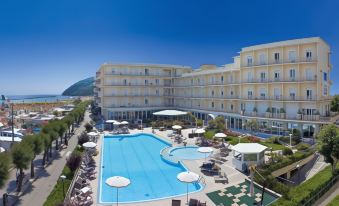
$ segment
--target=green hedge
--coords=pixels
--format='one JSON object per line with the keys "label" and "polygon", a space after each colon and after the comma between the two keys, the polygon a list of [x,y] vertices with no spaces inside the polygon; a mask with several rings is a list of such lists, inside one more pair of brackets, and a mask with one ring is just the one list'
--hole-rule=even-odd
{"label": "green hedge", "polygon": [[333,177],[331,169],[331,166],[327,166],[326,168],[318,173],[310,179],[300,185],[293,188],[288,192],[288,195],[281,198],[273,204],[271,205],[274,206],[291,206],[304,205],[310,198],[314,196],[331,181],[332,177]]}

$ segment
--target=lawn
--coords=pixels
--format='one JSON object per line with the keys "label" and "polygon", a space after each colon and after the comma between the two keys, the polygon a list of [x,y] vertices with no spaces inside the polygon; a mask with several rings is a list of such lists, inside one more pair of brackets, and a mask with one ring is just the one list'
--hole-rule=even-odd
{"label": "lawn", "polygon": [[259,143],[269,148],[272,148],[272,150],[282,150],[286,147],[283,145],[274,143],[263,141]]}
{"label": "lawn", "polygon": [[326,205],[328,206],[338,206],[339,202],[339,195],[338,195],[328,204]]}

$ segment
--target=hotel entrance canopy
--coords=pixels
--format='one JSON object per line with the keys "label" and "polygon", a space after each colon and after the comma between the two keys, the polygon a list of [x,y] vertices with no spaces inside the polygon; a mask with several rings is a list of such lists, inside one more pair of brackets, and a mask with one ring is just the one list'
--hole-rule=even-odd
{"label": "hotel entrance canopy", "polygon": [[175,110],[162,110],[164,111],[154,112],[153,115],[158,116],[180,116],[185,115],[188,113],[186,112]]}

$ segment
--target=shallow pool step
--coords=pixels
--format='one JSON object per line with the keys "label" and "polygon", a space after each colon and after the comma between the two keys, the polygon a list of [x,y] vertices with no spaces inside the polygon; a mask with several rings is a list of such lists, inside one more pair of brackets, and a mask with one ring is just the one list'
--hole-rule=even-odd
{"label": "shallow pool step", "polygon": [[169,151],[173,149],[173,147],[168,147],[164,148],[163,150],[161,150],[160,154],[162,158],[166,161],[170,163],[179,164],[180,161],[172,155],[171,156],[169,152],[171,152]]}

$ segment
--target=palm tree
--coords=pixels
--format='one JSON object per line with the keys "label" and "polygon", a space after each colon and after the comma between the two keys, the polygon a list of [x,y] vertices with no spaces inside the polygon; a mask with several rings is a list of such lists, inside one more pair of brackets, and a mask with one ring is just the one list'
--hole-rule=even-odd
{"label": "palm tree", "polygon": [[43,141],[43,137],[40,135],[30,135],[32,136],[28,136],[23,139],[23,142],[27,142],[31,146],[33,153],[33,157],[31,161],[31,178],[34,178],[35,174],[34,165],[34,160],[36,157],[36,155],[40,154],[42,151],[44,147]]}
{"label": "palm tree", "polygon": [[43,133],[39,134],[41,135],[44,151],[42,163],[43,167],[45,165],[46,161],[49,161],[48,150],[51,144],[51,139],[49,135]]}
{"label": "palm tree", "polygon": [[4,152],[0,153],[0,187],[1,189],[4,185],[5,184],[5,180],[7,180],[9,176],[10,160],[10,156],[7,152]]}
{"label": "palm tree", "polygon": [[23,142],[14,145],[12,149],[12,155],[13,163],[20,173],[18,179],[17,192],[21,192],[24,175],[24,169],[27,169],[31,160],[33,159],[33,151],[30,144]]}
{"label": "palm tree", "polygon": [[65,132],[66,134],[67,127],[66,123],[63,121],[59,121],[59,128],[58,132],[60,139],[60,143],[62,143],[63,138],[64,140],[64,144],[68,145],[66,143],[66,137]]}
{"label": "palm tree", "polygon": [[[57,141],[58,137],[58,133],[53,130],[52,129],[49,133],[49,134],[51,141],[49,151],[50,149],[50,153],[49,154],[51,158],[52,156],[52,143],[55,139]],[[58,149],[57,146],[57,142],[56,144],[55,150],[56,148],[56,150]]]}

